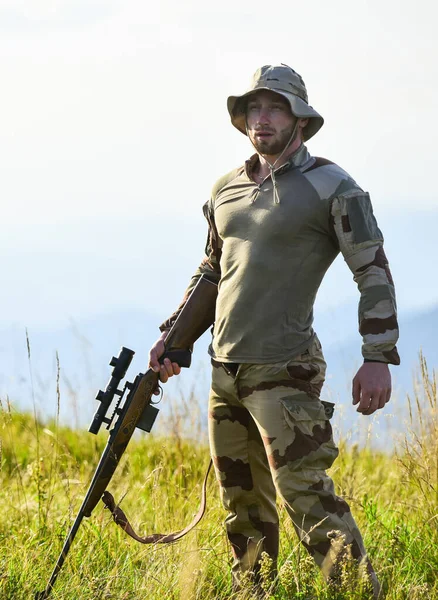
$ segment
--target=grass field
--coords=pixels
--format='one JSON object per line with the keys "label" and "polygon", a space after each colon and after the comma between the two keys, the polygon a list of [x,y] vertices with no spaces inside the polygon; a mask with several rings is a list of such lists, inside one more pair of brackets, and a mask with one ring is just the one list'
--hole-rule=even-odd
{"label": "grass field", "polygon": [[[438,599],[438,403],[435,377],[422,361],[422,383],[415,397],[409,399],[410,419],[400,443],[387,453],[340,443],[341,454],[332,471],[339,493],[349,501],[388,599]],[[55,421],[41,425],[34,415],[18,413],[3,399],[0,409],[0,600],[31,599],[36,591],[44,588],[83,498],[106,441],[106,434],[94,435],[61,427]],[[215,482],[212,476],[209,481],[207,514],[196,530],[177,543],[169,546],[142,546],[124,535],[100,503],[90,518],[84,519],[52,594],[53,600],[179,600],[228,598],[231,591],[229,550],[223,526],[224,513],[220,505]],[[198,507],[202,480],[209,458],[206,446],[186,441],[181,434],[183,425],[174,413],[170,436],[161,438],[148,433],[132,440],[109,487],[139,532],[166,532],[180,529],[190,521]],[[345,569],[345,589],[342,594],[328,590],[300,544],[281,506],[282,519],[280,566],[277,589],[266,597],[278,599],[360,599],[363,595],[356,581],[349,579],[348,564]]]}

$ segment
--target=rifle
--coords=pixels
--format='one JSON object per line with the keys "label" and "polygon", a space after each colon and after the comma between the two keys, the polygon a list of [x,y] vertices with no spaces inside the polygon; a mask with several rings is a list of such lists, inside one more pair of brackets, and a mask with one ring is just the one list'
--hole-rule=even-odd
{"label": "rifle", "polygon": [[[122,525],[130,536],[130,525],[122,511],[116,506],[111,494],[105,491],[128,444],[136,428],[150,432],[159,411],[152,403],[152,396],[158,385],[159,375],[149,368],[145,374],[139,373],[133,383],[126,382],[123,391],[117,388],[125,376],[134,355],[133,350],[123,347],[118,356],[111,359],[110,366],[114,367],[111,377],[104,391],[99,390],[96,397],[100,404],[88,430],[96,435],[104,422],[110,431],[109,438],[78,514],[66,539],[59,557],[44,591],[35,593],[35,600],[45,600],[49,596],[82,521],[84,517],[89,517],[101,498],[110,509],[116,522]],[[167,358],[183,367],[189,367],[191,363],[191,349],[195,341],[213,324],[214,320],[217,285],[202,275],[170,330],[165,342],[165,352],[160,358],[160,362]],[[192,523],[182,531],[171,535],[154,534],[145,538],[135,538],[144,543],[166,543],[178,539],[193,527],[201,518],[205,507],[205,479],[204,483],[202,506]],[[115,396],[118,396],[112,416],[107,419],[106,414]],[[121,405],[125,391],[129,391],[123,406]]]}

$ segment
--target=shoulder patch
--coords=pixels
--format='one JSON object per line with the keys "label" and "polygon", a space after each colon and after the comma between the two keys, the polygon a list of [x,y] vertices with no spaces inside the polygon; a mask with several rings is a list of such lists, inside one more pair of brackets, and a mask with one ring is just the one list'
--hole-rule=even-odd
{"label": "shoulder patch", "polygon": [[383,241],[383,236],[377,224],[374,214],[369,194],[364,192],[356,193],[344,196],[346,204],[350,227],[353,233],[353,238],[355,243],[360,243],[372,240],[379,240]]}

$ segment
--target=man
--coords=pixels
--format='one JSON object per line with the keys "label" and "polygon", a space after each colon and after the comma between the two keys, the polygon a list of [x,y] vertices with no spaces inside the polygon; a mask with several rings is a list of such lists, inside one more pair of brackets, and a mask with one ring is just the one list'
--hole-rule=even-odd
{"label": "man", "polygon": [[[398,338],[394,288],[383,246],[383,238],[376,222],[369,197],[346,172],[328,160],[312,157],[304,144],[323,126],[323,118],[309,105],[304,81],[293,69],[283,65],[262,67],[256,73],[247,93],[227,99],[232,124],[249,139],[257,152],[242,166],[218,180],[204,209],[209,228],[206,256],[193,277],[180,308],[160,327],[162,335],[150,352],[150,366],[159,372],[158,358],[163,352],[165,335],[203,272],[219,283],[213,339],[209,350],[213,363],[209,411],[210,445],[223,503],[228,513],[225,524],[234,557],[233,586],[238,591],[243,573],[248,572],[257,586],[260,555],[266,551],[275,566],[278,552],[278,520],[275,497],[281,496],[301,541],[329,581],[337,582],[340,562],[350,553],[369,575],[375,597],[379,596],[379,585],[347,502],[335,495],[333,483],[326,472],[337,457],[330,421],[334,405],[320,400],[326,366],[318,338],[312,328],[314,300],[322,278],[340,250],[360,290],[359,328],[363,338],[363,363],[353,381],[353,403],[364,416],[384,407],[390,398],[391,382],[388,364],[400,364],[395,344]],[[181,370],[166,359],[160,373],[162,383]]]}

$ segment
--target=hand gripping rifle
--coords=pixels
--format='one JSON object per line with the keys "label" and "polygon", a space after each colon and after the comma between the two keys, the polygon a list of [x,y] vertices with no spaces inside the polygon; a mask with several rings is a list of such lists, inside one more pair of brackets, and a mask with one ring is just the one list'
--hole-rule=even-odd
{"label": "hand gripping rifle", "polygon": [[[116,506],[113,498],[106,489],[129,442],[136,428],[150,432],[158,412],[151,400],[154,392],[158,388],[159,374],[150,369],[144,374],[140,373],[132,383],[126,383],[122,392],[117,388],[124,377],[134,355],[133,351],[123,347],[118,356],[112,358],[110,365],[114,367],[111,378],[104,391],[99,391],[96,398],[100,403],[89,429],[91,433],[97,434],[103,422],[110,431],[109,438],[76,519],[65,541],[60,555],[44,591],[36,593],[35,600],[43,600],[49,597],[75,536],[84,517],[89,517],[101,498],[112,513],[115,521],[123,527],[127,533],[142,543],[165,543],[174,541],[189,531],[201,518],[205,508],[205,481],[204,481],[202,505],[192,523],[182,531],[167,535],[155,534],[142,538],[136,535],[121,509]],[[216,284],[202,276],[193,290],[165,340],[165,353],[160,358],[160,362],[167,358],[183,367],[189,367],[191,363],[191,348],[194,343],[214,322],[215,307],[217,292]],[[115,396],[119,396],[112,415],[107,419],[106,414]],[[125,390],[129,391],[123,406],[121,405]]]}

